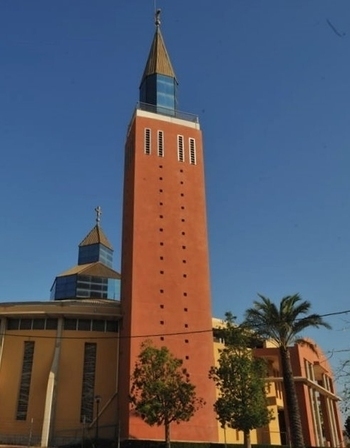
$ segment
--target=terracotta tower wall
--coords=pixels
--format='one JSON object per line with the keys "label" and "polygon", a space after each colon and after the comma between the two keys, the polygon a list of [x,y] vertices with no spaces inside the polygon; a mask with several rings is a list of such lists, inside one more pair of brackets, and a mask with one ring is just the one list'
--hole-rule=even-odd
{"label": "terracotta tower wall", "polygon": [[[178,440],[217,440],[217,427],[212,407],[215,397],[214,385],[208,378],[209,367],[214,364],[212,342],[209,270],[203,161],[202,137],[198,123],[173,118],[137,110],[126,144],[126,164],[124,198],[123,253],[122,270],[122,304],[124,316],[121,362],[121,378],[125,394],[121,401],[121,415],[128,411],[126,392],[128,377],[133,370],[142,340],[150,339],[158,345],[166,345],[174,355],[183,359],[199,397],[205,398],[206,404],[189,422],[172,426],[172,438]],[[124,422],[123,431],[129,437],[160,439],[164,437],[162,428],[150,428],[138,417],[130,416],[129,426]]]}

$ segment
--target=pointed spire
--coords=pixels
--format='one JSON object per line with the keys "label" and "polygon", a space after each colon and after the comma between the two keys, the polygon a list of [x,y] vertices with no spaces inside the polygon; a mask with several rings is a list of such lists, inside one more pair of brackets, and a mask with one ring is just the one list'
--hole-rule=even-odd
{"label": "pointed spire", "polygon": [[96,217],[96,224],[93,228],[83,240],[79,245],[79,247],[87,246],[95,244],[101,244],[108,248],[108,249],[113,250],[112,246],[108,239],[104,233],[100,225],[102,210],[100,206],[95,207]]}
{"label": "pointed spire", "polygon": [[176,79],[176,76],[168,53],[160,30],[160,10],[158,9],[156,13],[155,23],[156,27],[156,31],[153,40],[146,64],[146,66],[142,77],[141,84],[142,84],[146,77],[156,74],[164,75]]}
{"label": "pointed spire", "polygon": [[140,103],[141,107],[152,112],[161,114],[175,116],[177,107],[177,82],[174,70],[163,39],[160,29],[160,10],[158,9],[155,15],[155,23],[156,29],[155,33],[142,78],[140,88]]}
{"label": "pointed spire", "polygon": [[82,241],[79,245],[79,247],[92,245],[95,244],[101,244],[111,250],[113,249],[111,244],[104,233],[101,227],[97,224],[93,227],[93,228],[88,234]]}

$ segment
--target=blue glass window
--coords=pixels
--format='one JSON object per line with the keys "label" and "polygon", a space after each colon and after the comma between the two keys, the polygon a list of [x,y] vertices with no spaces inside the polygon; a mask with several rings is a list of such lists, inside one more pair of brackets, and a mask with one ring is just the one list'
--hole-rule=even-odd
{"label": "blue glass window", "polygon": [[76,295],[76,274],[71,276],[57,277],[51,291],[51,299],[57,299],[74,298]]}
{"label": "blue glass window", "polygon": [[177,107],[177,83],[174,77],[158,74],[154,74],[145,78],[140,88],[140,102],[145,103],[149,105],[153,105],[152,111],[167,115],[174,115]]}
{"label": "blue glass window", "polygon": [[80,265],[97,262],[99,261],[109,267],[112,267],[113,257],[113,251],[105,246],[101,244],[92,244],[94,245],[81,246],[79,249],[78,265]]}

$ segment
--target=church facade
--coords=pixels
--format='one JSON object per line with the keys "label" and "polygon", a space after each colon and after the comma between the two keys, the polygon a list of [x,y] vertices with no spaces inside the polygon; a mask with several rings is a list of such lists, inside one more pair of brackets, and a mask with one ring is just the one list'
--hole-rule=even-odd
{"label": "church facade", "polygon": [[[44,302],[0,303],[0,443],[48,446],[77,442],[86,439],[101,438],[115,440],[163,440],[163,428],[148,426],[132,412],[129,401],[130,379],[141,344],[147,338],[159,346],[166,345],[174,355],[182,359],[199,396],[205,399],[206,404],[190,421],[172,427],[172,440],[242,443],[242,433],[220,426],[213,409],[217,393],[207,373],[217,360],[222,341],[216,339],[214,329],[220,323],[212,321],[205,192],[203,145],[199,120],[195,115],[179,112],[177,108],[177,79],[160,30],[160,19],[157,13],[156,28],[140,86],[140,100],[133,114],[128,128],[125,149],[124,191],[121,275],[113,269],[113,249],[100,225],[100,209],[96,209],[97,215],[96,224],[79,245],[78,263],[55,278],[51,290],[51,301]],[[327,362],[296,348],[291,348],[299,380],[298,393],[303,412],[304,436],[309,445],[339,447],[342,443],[341,428],[332,374]],[[252,443],[288,444],[288,427],[285,417],[279,359],[275,347],[263,347],[255,352],[269,361],[269,406],[275,417],[268,427],[252,432]]]}

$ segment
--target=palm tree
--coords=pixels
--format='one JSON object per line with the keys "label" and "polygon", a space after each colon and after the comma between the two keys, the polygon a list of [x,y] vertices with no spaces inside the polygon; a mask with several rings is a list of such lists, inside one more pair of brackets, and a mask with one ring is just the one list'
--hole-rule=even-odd
{"label": "palm tree", "polygon": [[288,347],[294,344],[308,345],[313,351],[316,351],[315,345],[301,337],[300,334],[304,329],[311,327],[318,327],[322,326],[331,329],[330,325],[324,321],[320,315],[316,314],[303,315],[308,314],[311,304],[307,301],[302,301],[301,297],[297,294],[291,296],[287,296],[282,299],[278,308],[270,299],[259,294],[261,301],[254,301],[254,307],[246,310],[244,324],[262,338],[271,340],[275,342],[279,349],[280,353],[282,373],[283,377],[287,411],[290,429],[292,446],[295,448],[305,448],[304,444],[300,414],[290,357],[290,353]]}

